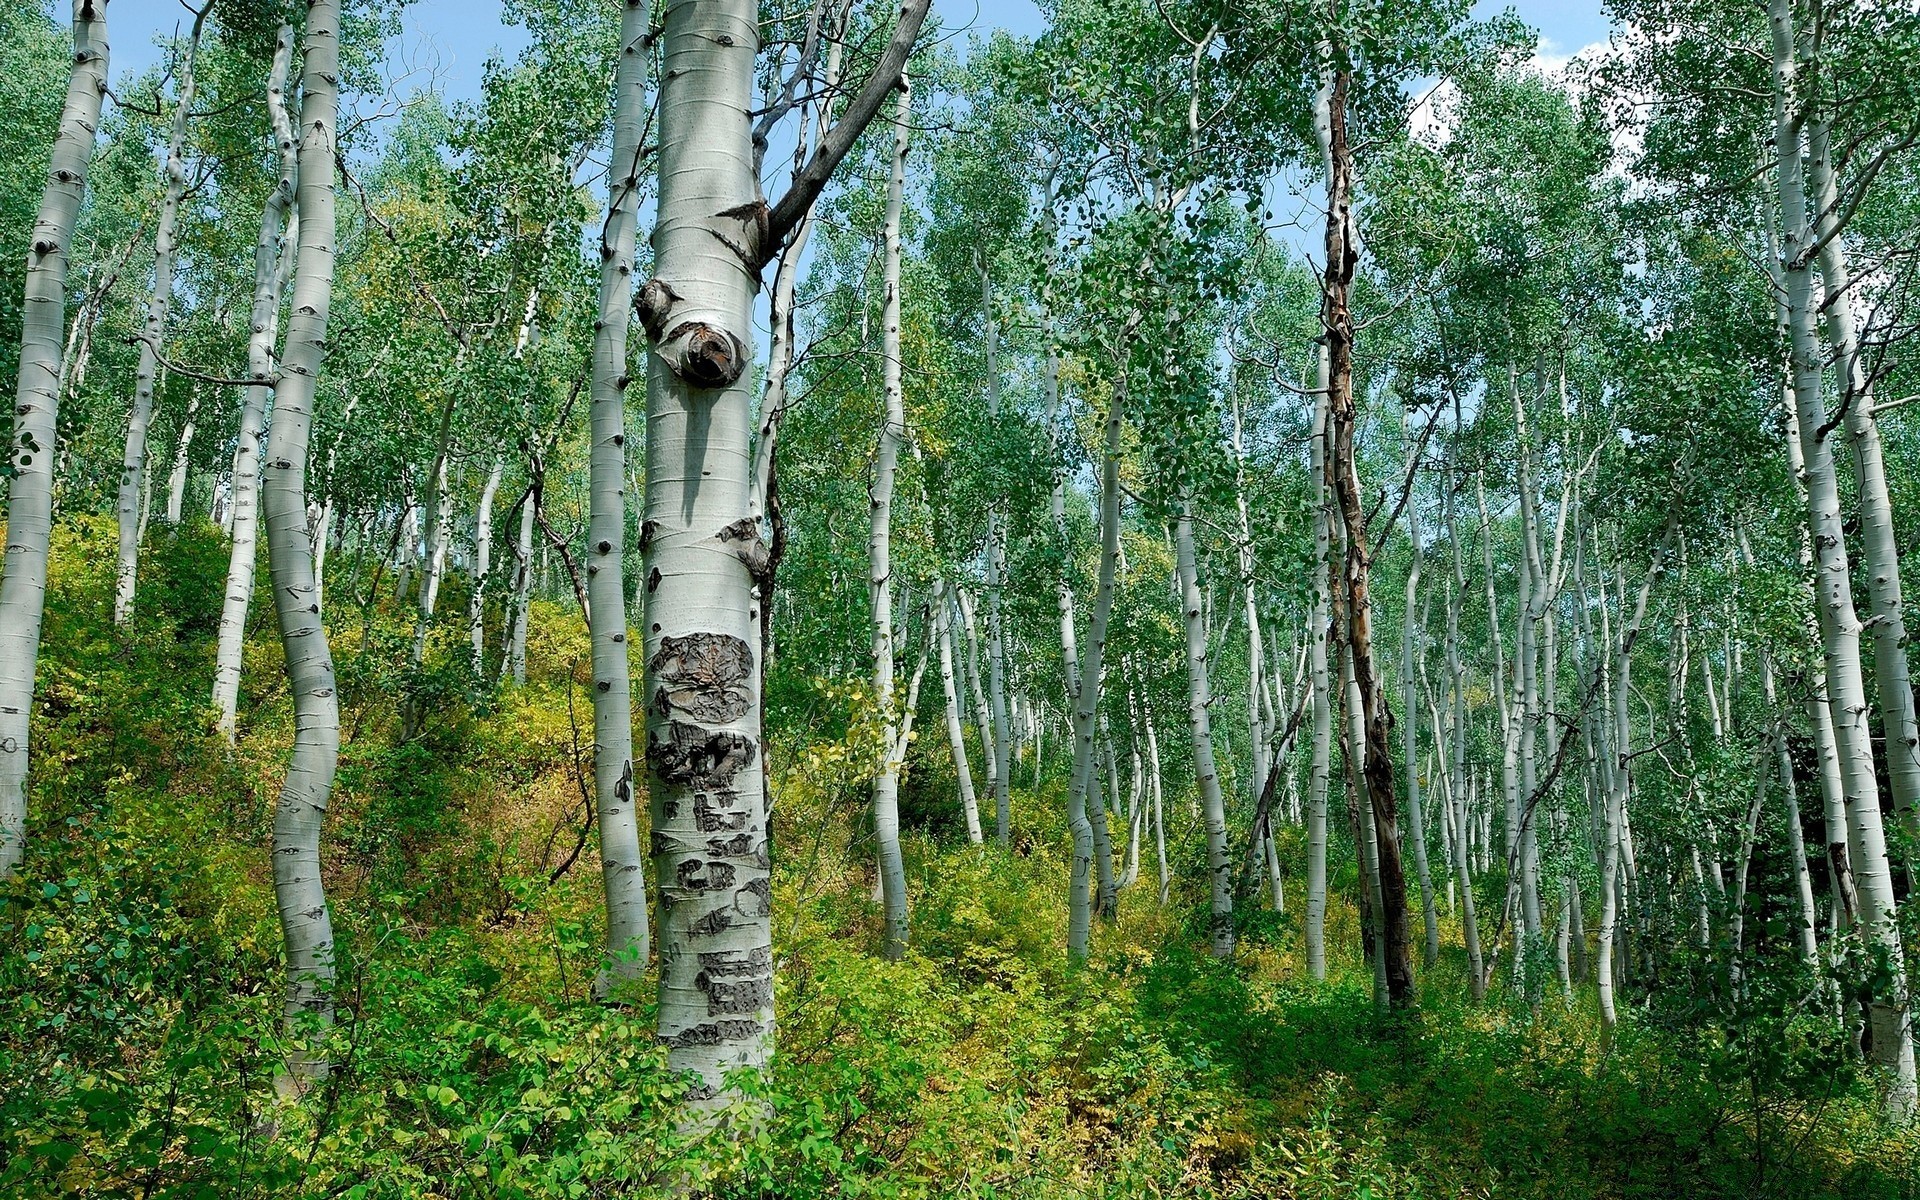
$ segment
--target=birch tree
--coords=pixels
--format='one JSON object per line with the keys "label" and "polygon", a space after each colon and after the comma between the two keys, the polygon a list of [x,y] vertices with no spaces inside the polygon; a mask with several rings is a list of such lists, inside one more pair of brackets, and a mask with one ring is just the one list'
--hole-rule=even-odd
{"label": "birch tree", "polygon": [[69,257],[77,217],[85,192],[106,87],[109,52],[105,0],[74,0],[72,65],[45,188],[35,217],[28,255],[8,472],[7,544],[4,573],[0,575],[0,882],[11,878],[20,870],[25,846],[31,724],[52,525],[56,430],[63,364],[61,356]]}

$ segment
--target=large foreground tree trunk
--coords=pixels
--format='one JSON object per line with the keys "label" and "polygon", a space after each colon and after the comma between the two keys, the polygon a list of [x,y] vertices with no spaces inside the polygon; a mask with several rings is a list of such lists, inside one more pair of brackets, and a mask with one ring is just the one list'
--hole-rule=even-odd
{"label": "large foreground tree trunk", "polygon": [[0,572],[0,882],[13,877],[24,853],[31,714],[44,605],[53,508],[54,458],[69,247],[86,184],[106,86],[109,53],[104,0],[75,0],[73,7],[73,61],[48,176],[31,235],[22,316],[22,342],[14,400],[5,560]]}
{"label": "large foreground tree trunk", "polygon": [[1815,551],[1817,608],[1846,807],[1855,884],[1866,934],[1885,950],[1891,969],[1889,981],[1870,1001],[1874,1057],[1889,1072],[1888,1109],[1904,1121],[1916,1108],[1916,1074],[1909,1001],[1896,902],[1881,815],[1860,646],[1862,627],[1854,604],[1843,514],[1824,398],[1811,270],[1819,224],[1810,215],[1802,151],[1805,120],[1799,105],[1798,45],[1788,0],[1774,0],[1769,9],[1773,40],[1781,270],[1785,291],[1793,393],[1804,468],[1808,525]]}
{"label": "large foreground tree trunk", "polygon": [[291,1045],[287,1069],[296,1082],[324,1077],[329,1067],[321,1040],[332,1021],[335,973],[334,936],[321,875],[320,838],[339,756],[339,709],[331,655],[321,614],[307,519],[306,468],[318,376],[325,359],[334,267],[334,176],[340,12],[339,0],[309,0],[305,31],[298,200],[301,222],[290,318],[265,459],[262,498],[267,529],[270,575],[295,719],[295,738],[275,814],[273,872],[287,963],[284,1016]]}

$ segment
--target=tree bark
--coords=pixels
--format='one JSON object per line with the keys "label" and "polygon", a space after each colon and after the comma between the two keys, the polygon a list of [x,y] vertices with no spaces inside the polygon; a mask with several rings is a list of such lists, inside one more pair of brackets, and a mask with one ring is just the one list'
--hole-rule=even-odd
{"label": "tree bark", "polygon": [[165,519],[167,525],[177,527],[181,522],[190,462],[190,447],[194,436],[199,397],[198,385],[192,388],[169,475]]}
{"label": "tree bark", "polygon": [[977,845],[982,843],[983,836],[973,778],[966,747],[959,692],[955,679],[951,602],[944,579],[936,577],[933,587],[933,601],[948,741],[956,776],[957,787],[970,842]]}
{"label": "tree bark", "polygon": [[255,249],[255,270],[247,352],[249,378],[255,382],[244,391],[231,475],[231,546],[219,628],[212,702],[218,714],[218,728],[229,745],[234,744],[247,617],[254,588],[259,518],[260,444],[265,425],[282,296],[294,257],[289,248],[298,231],[294,203],[298,148],[284,95],[290,72],[294,33],[290,23],[280,24],[264,93],[277,152],[277,176],[263,205]]}
{"label": "tree bark", "polygon": [[1792,365],[1792,384],[1807,496],[1807,521],[1815,548],[1819,622],[1848,819],[1850,849],[1862,920],[1868,936],[1884,949],[1891,966],[1891,984],[1869,1002],[1874,1057],[1889,1074],[1886,1102],[1889,1112],[1904,1122],[1916,1109],[1916,1075],[1909,1000],[1894,891],[1881,816],[1859,645],[1862,628],[1854,606],[1841,503],[1826,423],[1810,265],[1819,226],[1810,219],[1802,155],[1805,114],[1799,109],[1798,50],[1789,0],[1771,0],[1770,17],[1773,47],[1781,270],[1784,279]]}
{"label": "tree bark", "polygon": [[1855,463],[1861,540],[1877,686],[1890,789],[1896,810],[1913,838],[1920,838],[1920,722],[1916,718],[1911,670],[1907,657],[1899,549],[1870,375],[1860,360],[1861,349],[1855,325],[1853,285],[1843,242],[1835,225],[1839,204],[1826,122],[1813,122],[1809,129],[1809,167],[1817,212],[1821,214],[1819,263],[1826,293],[1823,307],[1828,344],[1837,366],[1846,428]]}
{"label": "tree bark", "polygon": [[104,0],[75,0],[73,7],[73,59],[48,175],[30,239],[22,315],[22,338],[14,400],[4,571],[0,571],[0,883],[12,878],[21,865],[25,844],[31,717],[45,597],[53,508],[53,486],[69,249],[85,190],[107,81],[109,51]]}
{"label": "tree bark", "polygon": [[285,1023],[292,1047],[286,1069],[295,1087],[324,1077],[329,1069],[322,1038],[332,1022],[335,971],[333,930],[321,875],[320,840],[338,759],[340,737],[338,700],[331,655],[319,605],[307,519],[306,468],[318,377],[326,356],[335,249],[334,177],[340,13],[339,0],[309,0],[306,20],[297,197],[301,218],[290,317],[264,463],[262,502],[267,529],[270,575],[295,719],[294,743],[275,814],[273,872],[287,961]]}
{"label": "tree bark", "polygon": [[1307,889],[1305,926],[1306,962],[1311,977],[1324,981],[1327,970],[1324,935],[1327,900],[1328,795],[1330,781],[1333,707],[1327,645],[1330,625],[1331,518],[1326,475],[1328,412],[1326,351],[1320,351],[1311,440],[1310,486],[1314,499],[1312,514],[1314,546],[1313,579],[1314,598],[1309,631],[1309,685],[1312,690],[1312,735],[1307,807]]}
{"label": "tree bark", "polygon": [[607,918],[604,958],[594,987],[602,1000],[632,1001],[635,982],[645,973],[650,951],[645,867],[639,844],[632,739],[631,679],[623,565],[627,516],[626,389],[630,381],[628,358],[643,132],[647,116],[647,36],[650,16],[645,0],[626,0],[620,26],[608,209],[600,244],[601,265],[590,391],[591,450],[587,580],[589,629],[594,683],[594,782]]}
{"label": "tree bark", "polygon": [[[1115,379],[1105,423],[1105,446],[1101,469],[1100,512],[1101,550],[1095,601],[1082,663],[1067,657],[1068,692],[1073,708],[1073,766],[1068,795],[1068,824],[1072,839],[1069,898],[1068,958],[1074,962],[1084,961],[1088,950],[1091,908],[1090,888],[1095,856],[1095,827],[1088,813],[1092,785],[1095,729],[1103,670],[1107,628],[1113,604],[1115,574],[1120,550],[1120,498],[1119,465],[1127,390],[1127,349],[1139,319],[1130,318],[1120,338]],[[1073,641],[1072,594],[1063,577],[1059,590],[1063,651],[1071,652]],[[1064,525],[1060,483],[1056,482],[1055,520],[1063,535]]]}
{"label": "tree bark", "polygon": [[1209,710],[1211,699],[1206,653],[1207,642],[1195,556],[1190,498],[1184,498],[1176,526],[1176,551],[1185,631],[1188,716],[1205,829],[1210,890],[1210,947],[1214,957],[1231,958],[1235,945],[1232,905],[1232,863],[1227,841],[1224,803],[1214,756]]}
{"label": "tree bark", "polygon": [[1359,760],[1363,803],[1370,807],[1379,858],[1380,925],[1389,1005],[1398,1008],[1413,1004],[1413,979],[1391,745],[1392,718],[1373,656],[1370,575],[1372,558],[1355,455],[1358,415],[1352,385],[1353,318],[1347,301],[1358,257],[1352,213],[1352,165],[1347,143],[1347,72],[1335,69],[1327,98],[1329,179],[1325,269],[1322,294],[1322,325],[1328,349],[1329,478],[1344,527],[1345,644],[1359,699],[1363,741],[1353,748]]}
{"label": "tree bark", "polygon": [[172,296],[177,212],[186,187],[183,150],[195,87],[194,68],[205,19],[212,7],[210,0],[196,13],[179,73],[164,170],[165,184],[156,224],[153,284],[142,327],[136,385],[129,421],[117,507],[119,527],[114,614],[115,625],[124,628],[132,620],[137,584],[137,563],[141,534],[141,497],[146,486],[147,442],[159,364],[158,350],[166,331]]}
{"label": "tree bark", "polygon": [[[882,341],[883,409],[870,496],[869,589],[874,700],[880,706],[886,745],[891,749],[900,739],[900,717],[895,696],[892,594],[891,517],[897,461],[907,436],[901,364],[901,222],[911,100],[908,80],[901,75],[895,116],[892,160],[884,223]],[[885,917],[884,956],[895,961],[904,955],[908,940],[906,881],[899,838],[898,771],[889,748],[872,782],[873,816]]]}
{"label": "tree bark", "polygon": [[484,616],[486,595],[491,578],[494,503],[504,475],[504,459],[496,455],[482,489],[475,515],[475,553],[468,609],[468,621],[472,672],[477,679],[484,672],[485,640]]}

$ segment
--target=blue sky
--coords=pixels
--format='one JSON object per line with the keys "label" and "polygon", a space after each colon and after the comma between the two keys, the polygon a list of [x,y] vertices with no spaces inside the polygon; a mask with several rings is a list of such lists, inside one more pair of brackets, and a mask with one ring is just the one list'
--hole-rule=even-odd
{"label": "blue sky", "polygon": [[[524,43],[519,31],[501,23],[499,0],[417,0],[407,9],[406,33],[395,48],[395,70],[433,66],[449,98],[470,98],[478,92],[483,62],[497,49],[510,53]],[[1489,15],[1509,6],[1540,32],[1550,53],[1571,53],[1585,45],[1607,39],[1608,23],[1596,0],[1478,0],[1476,14]],[[191,20],[181,0],[113,0],[110,11],[115,75],[152,64],[157,58],[154,41]],[[1029,0],[936,0],[936,12],[950,28],[1001,29],[1032,36],[1043,28],[1039,8]]]}

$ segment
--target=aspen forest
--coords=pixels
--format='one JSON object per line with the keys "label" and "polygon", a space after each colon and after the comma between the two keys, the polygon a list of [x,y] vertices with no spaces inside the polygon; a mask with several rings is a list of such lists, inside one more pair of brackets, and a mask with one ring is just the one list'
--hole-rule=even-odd
{"label": "aspen forest", "polygon": [[1920,723],[1904,595],[1920,593],[1920,6],[1912,0],[603,0],[0,0],[0,520],[0,1200],[803,1198],[1438,1200],[1920,1200]]}

